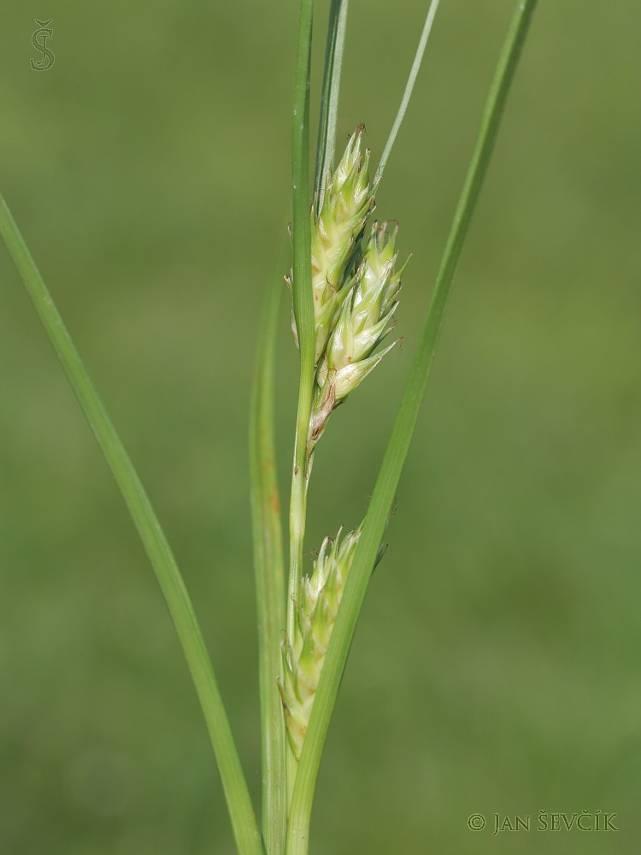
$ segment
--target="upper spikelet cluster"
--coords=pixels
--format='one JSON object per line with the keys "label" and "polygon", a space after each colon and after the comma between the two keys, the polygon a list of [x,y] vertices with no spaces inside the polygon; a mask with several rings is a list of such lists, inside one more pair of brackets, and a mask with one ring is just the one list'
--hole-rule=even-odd
{"label": "upper spikelet cluster", "polygon": [[296,626],[293,640],[285,646],[283,654],[284,666],[284,679],[281,687],[289,741],[295,756],[299,759],[307,728],[314,698],[344,589],[360,534],[358,530],[347,533],[343,538],[340,530],[335,539],[325,538],[310,575],[303,578],[298,600],[295,605]]}
{"label": "upper spikelet cluster", "polygon": [[313,214],[311,251],[312,255],[312,282],[316,329],[316,362],[321,358],[341,303],[346,296],[345,282],[350,262],[374,202],[371,191],[369,171],[370,153],[364,146],[364,127],[359,127],[350,138],[344,154],[326,186],[320,211],[317,216]]}
{"label": "upper spikelet cluster", "polygon": [[308,435],[308,450],[310,454],[321,436],[332,412],[365,378],[380,362],[394,345],[375,351],[390,330],[398,301],[402,270],[397,269],[396,241],[398,226],[383,222],[367,225],[375,203],[370,177],[370,153],[364,145],[364,126],[359,126],[351,136],[339,164],[328,178],[318,210],[313,209],[311,242],[312,282],[315,323],[315,379],[314,400]]}

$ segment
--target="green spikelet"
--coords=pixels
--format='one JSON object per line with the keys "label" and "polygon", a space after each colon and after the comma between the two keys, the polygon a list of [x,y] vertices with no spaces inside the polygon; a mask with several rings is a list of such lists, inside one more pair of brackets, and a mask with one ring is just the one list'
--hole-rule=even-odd
{"label": "green spikelet", "polygon": [[325,538],[313,567],[311,575],[304,578],[296,608],[296,628],[293,642],[285,646],[283,654],[284,664],[284,680],[281,687],[289,740],[294,756],[299,759],[321,671],[354,553],[360,534],[360,530],[347,533],[341,540],[341,529],[335,539]]}
{"label": "green spikelet", "polygon": [[345,281],[358,241],[374,203],[371,192],[369,171],[370,153],[364,146],[364,127],[358,127],[350,138],[342,158],[327,184],[318,216],[312,213],[312,280],[316,327],[316,362],[322,356],[337,313],[346,294]]}
{"label": "green spikelet", "polygon": [[309,443],[312,448],[321,436],[331,412],[359,385],[393,347],[395,343],[375,353],[376,348],[390,331],[394,314],[398,305],[402,270],[397,269],[396,237],[399,227],[386,223],[374,223],[362,260],[350,283],[345,288],[346,295],[330,337],[322,360],[317,369],[315,398],[310,427]]}

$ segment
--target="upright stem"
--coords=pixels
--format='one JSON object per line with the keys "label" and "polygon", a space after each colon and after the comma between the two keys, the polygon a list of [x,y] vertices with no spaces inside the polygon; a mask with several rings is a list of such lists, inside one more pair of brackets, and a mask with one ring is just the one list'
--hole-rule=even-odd
{"label": "upright stem", "polygon": [[262,855],[263,849],[249,793],[213,669],[191,601],[171,549],[147,495],[131,461],[88,374],[38,269],[4,200],[0,195],[0,231],[30,297],[117,483],[156,575],[174,623],[202,708],[220,772],[238,850],[241,855]]}
{"label": "upright stem", "polygon": [[[287,613],[287,636],[289,645],[293,645],[296,631],[295,622],[295,609],[303,568],[304,546],[307,506],[307,487],[308,483],[307,472],[308,462],[306,449],[309,418],[308,416],[302,433],[302,425],[297,426],[297,430],[292,479],[289,527],[290,533],[290,559]],[[288,740],[287,745],[287,806],[289,807],[293,793],[297,771],[297,762]],[[307,400],[302,403],[302,410],[306,412]],[[302,446],[304,453],[299,455],[299,450]],[[299,412],[301,409],[301,400],[299,396]],[[311,411],[311,397],[309,405]]]}
{"label": "upright stem", "polygon": [[298,767],[289,818],[287,855],[307,855],[311,812],[318,771],[328,729],[356,625],[371,573],[394,499],[424,394],[452,281],[493,150],[507,97],[537,0],[519,0],[501,53],[485,107],[477,140],[450,230],[422,337],[374,490],[359,542],[350,571],[320,678]]}
{"label": "upright stem", "polygon": [[[297,435],[292,480],[290,516],[290,569],[288,615],[288,636],[291,640],[294,636],[294,608],[303,571],[304,543],[307,507],[307,479],[306,475],[307,461],[306,452],[302,454],[297,453],[301,447],[305,448],[308,421],[305,421],[305,438],[302,443]],[[307,406],[306,400],[302,406]]]}
{"label": "upright stem", "polygon": [[312,0],[301,0],[293,130],[293,299],[300,354],[300,374],[295,443],[290,504],[290,564],[287,611],[288,638],[293,639],[295,614],[294,609],[302,573],[306,507],[307,456],[307,436],[312,404],[314,376],[315,336],[314,310],[311,281],[311,209],[309,163],[309,103],[313,5]]}
{"label": "upright stem", "polygon": [[317,211],[321,210],[325,189],[335,155],[337,118],[348,11],[349,0],[332,0],[325,51],[325,58],[317,150],[315,188],[315,200]]}

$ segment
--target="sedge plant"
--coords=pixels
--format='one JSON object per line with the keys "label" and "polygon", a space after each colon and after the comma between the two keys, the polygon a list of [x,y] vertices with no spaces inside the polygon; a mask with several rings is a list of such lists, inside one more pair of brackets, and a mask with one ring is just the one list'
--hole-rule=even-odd
{"label": "sedge plant", "polygon": [[300,0],[292,154],[292,267],[287,279],[291,293],[293,334],[298,349],[299,375],[286,561],[277,479],[274,425],[275,348],[283,289],[276,281],[267,287],[250,414],[251,507],[258,617],[262,790],[261,820],[259,825],[212,665],[194,609],[171,548],[144,489],[4,199],[0,198],[0,232],[123,496],[163,592],[200,701],[223,786],[237,851],[242,855],[307,855],[316,781],[330,720],[370,577],[382,554],[381,544],[426,387],[450,288],[492,153],[503,111],[537,0],[517,1],[486,101],[477,138],[443,254],[427,315],[371,498],[360,525],[325,538],[311,567],[304,567],[308,493],[315,454],[339,407],[348,400],[395,346],[391,336],[400,302],[405,261],[399,256],[399,226],[376,217],[376,195],[409,104],[440,2],[431,1],[399,110],[375,170],[362,126],[355,129],[338,155],[336,129],[349,0],[332,0],[329,15],[314,174],[310,171],[310,90],[314,0]]}

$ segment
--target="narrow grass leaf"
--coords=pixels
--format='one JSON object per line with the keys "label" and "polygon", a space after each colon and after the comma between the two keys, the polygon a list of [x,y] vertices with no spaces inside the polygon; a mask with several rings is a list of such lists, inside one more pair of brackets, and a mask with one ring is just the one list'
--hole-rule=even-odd
{"label": "narrow grass leaf", "polygon": [[262,819],[263,837],[267,855],[280,855],[284,850],[286,835],[287,791],[286,780],[286,737],[283,710],[279,687],[282,681],[282,661],[281,648],[285,627],[285,589],[280,501],[276,472],[276,455],[274,433],[274,353],[283,284],[277,280],[267,290],[257,357],[250,420],[250,492],[252,513],[258,624],[262,770]]}
{"label": "narrow grass leaf", "polygon": [[422,64],[428,42],[439,6],[440,0],[431,0],[427,13],[426,18],[417,49],[398,111],[383,152],[374,180],[374,191],[378,188],[407,111]]}

